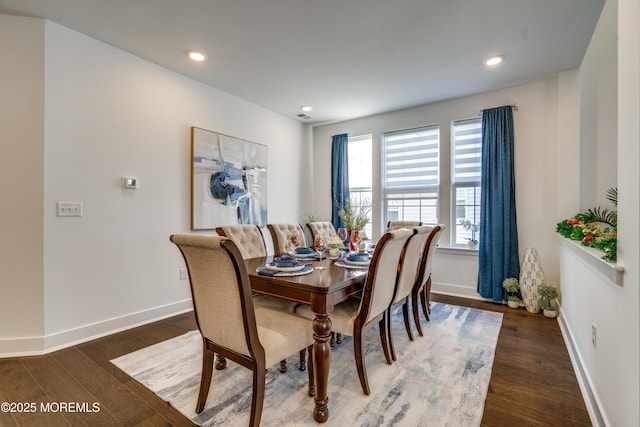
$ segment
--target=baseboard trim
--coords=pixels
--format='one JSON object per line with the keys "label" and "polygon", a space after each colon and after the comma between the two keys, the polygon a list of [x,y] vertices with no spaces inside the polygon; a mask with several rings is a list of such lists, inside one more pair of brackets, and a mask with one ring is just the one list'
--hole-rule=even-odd
{"label": "baseboard trim", "polygon": [[153,322],[187,312],[193,309],[191,298],[173,303],[117,317],[44,336],[28,337],[20,337],[0,339],[0,358],[43,355],[75,345]]}
{"label": "baseboard trim", "polygon": [[466,298],[471,299],[486,301],[491,301],[487,299],[482,297],[478,294],[476,289],[458,285],[435,282],[432,282],[431,292],[434,293]]}
{"label": "baseboard trim", "polygon": [[558,321],[576,376],[588,412],[593,426],[598,427],[605,427],[611,425],[605,415],[600,409],[602,406],[599,398],[593,386],[591,379],[585,366],[579,350],[575,343],[571,329],[567,323],[560,307]]}

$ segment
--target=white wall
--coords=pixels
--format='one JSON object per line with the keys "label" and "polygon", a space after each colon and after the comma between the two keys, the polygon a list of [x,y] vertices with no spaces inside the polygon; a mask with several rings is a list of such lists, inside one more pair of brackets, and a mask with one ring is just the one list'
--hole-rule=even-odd
{"label": "white wall", "polygon": [[[640,30],[638,26],[640,11],[637,0],[608,0],[605,5],[597,27],[580,70],[582,86],[580,103],[582,112],[580,148],[582,152],[581,177],[585,177],[585,171],[592,167],[595,177],[590,182],[602,192],[617,182],[620,198],[618,208],[618,263],[624,267],[623,285],[617,285],[565,245],[561,245],[561,270],[560,289],[562,300],[560,320],[594,426],[637,426],[640,418],[640,377],[638,361],[640,357],[640,294],[638,290],[640,253],[639,235],[640,211],[639,193],[640,143]],[[589,191],[582,181],[580,206],[584,209],[600,203],[593,191]],[[608,155],[601,157],[609,148],[618,155],[612,172]],[[592,344],[592,323],[597,327],[596,345]],[[617,99],[616,105],[611,109],[612,99]],[[569,181],[574,190],[578,190],[573,181]]]}
{"label": "white wall", "polygon": [[618,93],[615,89],[618,83],[617,44],[617,0],[609,0],[605,4],[580,68],[581,90],[580,133],[581,146],[580,153],[580,212],[598,205],[611,207],[605,198],[606,189],[617,186],[616,170],[617,166],[617,106]]}
{"label": "white wall", "polygon": [[11,17],[0,15],[0,55],[2,62],[0,73],[0,192],[2,199],[0,213],[0,235],[3,243],[0,247],[0,349],[3,338],[10,337],[14,341],[22,337],[41,336],[44,330],[43,289],[43,204],[44,186],[43,182],[44,166],[43,150],[44,84],[44,22],[36,19]]}
{"label": "white wall", "polygon": [[[14,312],[32,312],[44,318],[44,331],[33,330],[19,335],[0,333],[0,353],[20,353],[35,347],[46,351],[94,336],[173,314],[191,307],[188,281],[179,281],[179,268],[184,265],[178,251],[168,240],[170,233],[189,232],[190,216],[190,126],[197,126],[268,145],[269,155],[269,222],[297,221],[309,207],[311,182],[310,131],[306,126],[56,24],[47,21],[44,84],[44,121],[30,110],[29,116],[37,130],[44,122],[44,135],[34,139],[37,153],[45,164],[33,168],[40,177],[40,211],[33,214],[25,208],[15,217],[35,215],[34,222],[44,223],[44,233],[35,231],[36,239],[43,241],[44,257],[35,255],[34,264],[44,266],[44,277],[29,286],[44,296],[44,300],[12,302]],[[55,217],[56,201],[78,201],[84,204],[84,216],[80,218]],[[137,190],[122,190],[119,178],[124,175],[137,177],[141,187]],[[22,286],[21,281],[9,283],[2,280],[3,293]],[[2,312],[0,325],[16,324]],[[26,29],[28,35],[17,34],[18,38],[34,37],[35,30]],[[16,148],[20,143],[14,141],[9,148],[3,138],[3,150]],[[18,342],[10,337],[29,335],[28,339]],[[2,169],[3,180],[16,180]],[[42,58],[42,48],[29,58]],[[25,131],[14,127],[14,137]],[[24,162],[9,170],[24,169]],[[22,76],[11,76],[15,85]],[[3,227],[12,227],[3,220]]]}
{"label": "white wall", "polygon": [[[516,199],[521,256],[527,247],[536,247],[540,255],[543,268],[550,283],[558,283],[558,250],[553,238],[558,217],[554,208],[557,198],[557,158],[549,153],[555,153],[557,145],[558,97],[559,89],[558,76],[531,84],[451,100],[350,121],[314,128],[314,157],[316,168],[313,205],[318,214],[330,219],[330,164],[331,136],[340,133],[355,135],[373,133],[374,151],[374,182],[380,182],[380,138],[383,132],[437,123],[440,124],[441,155],[440,160],[442,185],[449,186],[450,166],[450,121],[477,116],[481,109],[516,103],[519,111],[514,112],[515,145]],[[468,251],[439,250],[434,261],[433,280],[433,291],[478,298],[477,289],[477,256],[469,256]],[[450,202],[449,194],[441,193],[440,206],[441,222],[448,220]],[[446,231],[439,242],[441,247],[449,247],[450,235]],[[374,190],[374,201],[381,200],[379,191]]]}

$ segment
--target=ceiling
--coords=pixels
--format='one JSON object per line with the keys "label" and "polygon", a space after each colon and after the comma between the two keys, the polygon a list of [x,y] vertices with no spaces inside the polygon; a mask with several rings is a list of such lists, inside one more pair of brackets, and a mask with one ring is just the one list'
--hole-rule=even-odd
{"label": "ceiling", "polygon": [[[311,125],[340,121],[518,85],[539,80],[560,71],[579,67],[602,9],[605,0],[205,0],[0,0],[0,13],[32,16],[45,18],[276,112]],[[190,49],[203,50],[209,56],[205,63],[194,63],[184,53]],[[494,54],[504,55],[504,63],[492,68],[483,65],[483,59]],[[303,103],[313,106],[306,119],[297,117]]]}

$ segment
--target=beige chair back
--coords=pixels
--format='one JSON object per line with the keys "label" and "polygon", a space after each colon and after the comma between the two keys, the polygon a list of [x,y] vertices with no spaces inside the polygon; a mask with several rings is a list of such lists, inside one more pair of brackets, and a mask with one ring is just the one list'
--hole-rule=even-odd
{"label": "beige chair back", "polygon": [[306,224],[306,225],[310,232],[312,240],[314,240],[316,235],[319,232],[324,232],[327,237],[335,236],[337,233],[332,223],[330,222],[311,222]]}
{"label": "beige chair back", "polygon": [[405,247],[404,262],[403,262],[394,299],[392,304],[396,303],[410,295],[418,277],[420,262],[428,239],[433,229],[431,226],[421,226],[415,228],[416,233],[409,238]]}
{"label": "beige chair back", "polygon": [[287,240],[288,233],[295,233],[298,235],[299,247],[306,247],[307,245],[305,234],[301,226],[296,223],[282,223],[280,224],[267,224],[267,228],[268,228],[272,237],[274,249],[274,255],[279,256],[283,253],[288,252],[289,248]]}
{"label": "beige chair back", "polygon": [[387,225],[387,227],[386,231],[389,231],[404,228],[410,228],[422,226],[422,222],[420,221],[389,221]]}
{"label": "beige chair back", "polygon": [[403,248],[408,239],[416,232],[412,229],[401,229],[385,233],[377,243],[369,268],[365,282],[358,318],[365,325],[387,310],[392,301],[397,284],[398,274],[398,266],[402,265]]}
{"label": "beige chair back", "polygon": [[262,257],[267,255],[264,239],[258,226],[254,224],[238,224],[236,225],[229,225],[218,227],[216,228],[216,232],[221,236],[226,237],[234,241],[241,254],[244,259]]}
{"label": "beige chair back", "polygon": [[431,274],[434,255],[438,242],[442,232],[445,227],[444,225],[435,225],[433,228],[425,244],[420,263],[417,277],[420,282],[415,284],[420,289],[425,286]]}
{"label": "beige chair back", "polygon": [[184,258],[188,270],[195,315],[198,327],[203,337],[236,353],[255,358],[257,351],[264,359],[264,351],[258,339],[254,310],[248,278],[242,257],[235,243],[228,238],[217,236],[210,236],[190,234],[177,234],[170,237],[171,241],[178,246]]}

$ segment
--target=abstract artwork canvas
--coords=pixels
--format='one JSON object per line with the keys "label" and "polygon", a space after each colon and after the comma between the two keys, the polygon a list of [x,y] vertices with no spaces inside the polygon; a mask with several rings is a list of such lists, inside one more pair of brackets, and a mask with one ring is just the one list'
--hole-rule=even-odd
{"label": "abstract artwork canvas", "polygon": [[267,221],[267,146],[192,126],[191,130],[192,152],[192,174],[191,178],[192,206],[191,229],[196,230],[214,229],[218,226],[233,224],[255,224],[261,227],[265,226]]}

